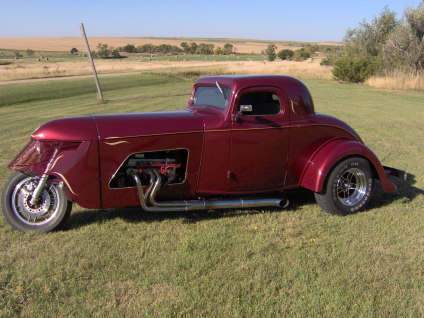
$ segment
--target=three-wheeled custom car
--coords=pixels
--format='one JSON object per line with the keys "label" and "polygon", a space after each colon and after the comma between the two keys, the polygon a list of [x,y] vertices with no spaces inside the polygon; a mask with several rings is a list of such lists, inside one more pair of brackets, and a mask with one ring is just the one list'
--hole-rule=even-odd
{"label": "three-wheeled custom car", "polygon": [[194,85],[187,110],[182,111],[88,116],[53,120],[35,130],[30,141],[9,165],[9,169],[16,170],[5,186],[2,197],[2,210],[8,222],[16,229],[23,231],[49,231],[58,228],[67,220],[74,202],[85,208],[103,209],[139,205],[145,211],[187,211],[199,209],[248,208],[263,206],[285,207],[288,203],[283,194],[284,190],[301,187],[314,191],[317,203],[327,212],[342,215],[356,212],[365,208],[370,200],[375,179],[379,179],[384,192],[393,192],[397,187],[388,179],[387,174],[402,176],[402,171],[382,166],[371,150],[367,148],[352,128],[336,118],[316,113],[310,93],[303,83],[294,78],[286,76],[217,76],[200,78]]}

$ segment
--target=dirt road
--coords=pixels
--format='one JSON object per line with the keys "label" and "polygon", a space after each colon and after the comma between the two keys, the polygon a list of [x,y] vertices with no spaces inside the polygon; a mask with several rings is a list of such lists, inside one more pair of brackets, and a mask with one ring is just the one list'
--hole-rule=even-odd
{"label": "dirt road", "polygon": [[[25,83],[41,82],[50,81],[67,80],[78,79],[91,78],[94,76],[92,75],[76,75],[78,76],[74,76],[52,77],[45,78],[29,79],[15,80],[9,81],[0,81],[0,85],[20,84]],[[134,74],[141,74],[141,72],[136,72],[114,73],[98,74],[99,77],[122,76]]]}

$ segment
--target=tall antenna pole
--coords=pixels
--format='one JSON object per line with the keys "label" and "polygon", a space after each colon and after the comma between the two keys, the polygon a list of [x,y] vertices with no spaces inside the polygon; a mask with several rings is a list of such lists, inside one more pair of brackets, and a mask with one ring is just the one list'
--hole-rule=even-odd
{"label": "tall antenna pole", "polygon": [[93,72],[96,85],[97,89],[98,97],[102,102],[104,100],[97,74],[97,73],[90,49],[89,44],[85,31],[83,23],[80,24],[81,33],[85,40],[87,52],[88,57],[92,67]]}

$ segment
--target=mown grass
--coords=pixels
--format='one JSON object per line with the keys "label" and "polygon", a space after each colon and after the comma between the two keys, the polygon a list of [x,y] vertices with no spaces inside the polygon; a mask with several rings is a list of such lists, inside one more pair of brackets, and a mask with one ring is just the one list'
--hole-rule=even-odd
{"label": "mown grass", "polygon": [[[395,195],[377,192],[369,211],[345,217],[331,216],[321,211],[308,192],[289,195],[292,203],[288,210],[260,209],[153,214],[134,209],[87,210],[74,206],[67,230],[46,234],[20,233],[12,230],[4,218],[0,218],[0,317],[68,316],[87,317],[316,317],[419,317],[424,315],[424,197],[424,165],[422,161],[424,111],[423,94],[376,91],[364,85],[344,85],[322,80],[305,80],[314,97],[317,110],[343,119],[352,126],[385,164],[404,169],[414,175],[405,182],[394,180],[400,189]],[[30,133],[42,122],[59,117],[102,113],[147,111],[185,108],[192,82],[163,75],[142,75],[107,79],[111,86],[104,92],[108,103],[98,104],[92,82],[86,80],[0,86],[0,102],[8,91],[8,100],[0,109],[0,165],[4,167],[27,141]],[[11,172],[3,168],[0,173],[1,187]],[[39,96],[31,101],[26,96],[34,96]]]}
{"label": "mown grass", "polygon": [[[27,102],[44,101],[55,99],[78,96],[96,93],[96,87],[93,85],[94,81],[91,77],[86,79],[70,80],[63,82],[58,81],[54,83],[49,82],[33,83],[26,83],[23,85],[12,85],[0,86],[0,107]],[[176,79],[168,76],[162,76],[147,74],[145,76],[135,75],[129,75],[124,77],[104,78],[101,81],[101,89],[106,93],[112,91],[138,87],[159,85],[174,82]]]}

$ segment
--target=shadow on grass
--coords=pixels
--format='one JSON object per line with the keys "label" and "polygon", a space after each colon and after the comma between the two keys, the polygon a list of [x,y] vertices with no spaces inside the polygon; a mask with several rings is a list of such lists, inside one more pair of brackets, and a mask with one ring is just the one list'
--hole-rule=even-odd
{"label": "shadow on grass", "polygon": [[[85,210],[81,212],[72,214],[66,226],[65,230],[69,230],[83,227],[90,224],[103,222],[119,218],[131,223],[135,222],[140,223],[144,222],[148,223],[176,219],[183,219],[183,223],[194,223],[209,220],[236,217],[243,215],[253,215],[261,213],[280,213],[286,211],[294,212],[299,208],[305,205],[315,204],[314,193],[311,191],[300,189],[301,190],[292,191],[285,193],[285,197],[289,199],[290,203],[289,207],[285,209],[278,208],[238,209],[203,210],[183,212],[145,212],[139,207],[131,207],[100,210]],[[394,178],[392,180],[396,185],[398,189],[396,193],[384,193],[378,183],[376,185],[375,195],[368,208],[368,210],[384,207],[401,198],[405,199],[401,203],[407,203],[411,201],[420,194],[424,194],[424,191],[412,185],[416,183],[414,175],[409,175],[406,181]],[[284,197],[281,195],[275,197]]]}
{"label": "shadow on grass", "polygon": [[314,203],[314,199],[313,192],[305,190],[288,193],[284,196],[280,194],[281,198],[285,197],[289,199],[290,203],[289,207],[285,209],[281,208],[268,207],[245,209],[230,209],[202,210],[182,212],[145,212],[139,207],[130,207],[99,210],[86,210],[76,213],[72,213],[65,229],[66,230],[71,230],[95,223],[100,223],[118,218],[122,219],[128,222],[144,222],[148,223],[153,222],[158,222],[175,219],[182,219],[184,223],[194,223],[209,220],[236,217],[243,215],[253,215],[263,213],[280,213],[286,211],[294,211],[302,205]]}
{"label": "shadow on grass", "polygon": [[393,193],[384,193],[381,188],[379,183],[377,181],[375,192],[373,198],[368,207],[368,209],[380,208],[391,204],[395,201],[402,199],[402,204],[406,204],[414,200],[418,196],[424,194],[424,191],[414,186],[416,183],[415,176],[409,173],[406,180],[398,179],[400,178],[390,177],[391,181],[397,186],[397,191]]}

